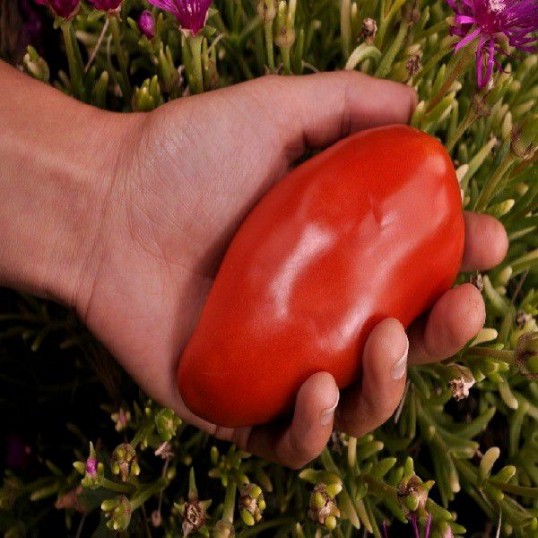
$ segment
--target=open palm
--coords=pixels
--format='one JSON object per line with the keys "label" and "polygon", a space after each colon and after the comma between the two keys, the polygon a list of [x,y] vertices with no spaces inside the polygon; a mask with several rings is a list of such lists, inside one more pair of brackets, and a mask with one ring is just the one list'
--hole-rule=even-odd
{"label": "open palm", "polygon": [[[484,304],[478,291],[468,284],[445,293],[426,318],[410,328],[407,335],[398,320],[385,320],[373,330],[365,347],[361,382],[340,394],[331,375],[321,372],[309,378],[299,391],[292,422],[232,430],[212,425],[193,415],[183,404],[175,382],[178,358],[194,329],[227,246],[243,218],[266,191],[281,178],[306,149],[324,147],[354,131],[383,124],[408,122],[416,100],[410,88],[354,73],[333,73],[289,78],[269,77],[171,103],[150,114],[122,116],[122,151],[112,176],[103,208],[92,273],[77,300],[77,308],[86,323],[149,395],[177,412],[182,418],[221,438],[232,440],[248,451],[297,468],[320,454],[334,427],[356,436],[369,432],[390,417],[404,392],[407,351],[410,363],[433,361],[452,355],[479,331],[484,321]],[[486,269],[500,262],[507,249],[506,233],[497,221],[482,215],[466,215],[467,231],[464,270]]]}

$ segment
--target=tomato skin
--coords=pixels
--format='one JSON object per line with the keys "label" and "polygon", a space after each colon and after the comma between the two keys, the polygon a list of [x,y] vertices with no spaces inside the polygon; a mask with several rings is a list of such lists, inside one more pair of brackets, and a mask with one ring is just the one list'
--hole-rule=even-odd
{"label": "tomato skin", "polygon": [[178,363],[178,385],[183,399],[193,413],[219,426],[238,427],[269,422],[292,410],[298,389],[309,376],[320,371],[329,371],[342,389],[357,379],[365,340],[373,327],[388,316],[398,318],[406,327],[453,285],[460,267],[464,245],[464,223],[459,185],[449,155],[435,138],[407,126],[393,125],[360,132],[342,141],[297,167],[267,193],[242,224],[226,253],[196,329]]}

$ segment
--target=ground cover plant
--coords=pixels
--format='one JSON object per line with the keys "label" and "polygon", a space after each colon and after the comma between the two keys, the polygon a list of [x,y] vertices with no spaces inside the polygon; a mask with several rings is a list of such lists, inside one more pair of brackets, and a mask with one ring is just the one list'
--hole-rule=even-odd
{"label": "ground cover plant", "polygon": [[6,536],[188,536],[374,536],[379,537],[538,536],[538,167],[538,57],[536,50],[538,3],[534,0],[332,0],[247,1],[139,0],[50,0],[10,2],[0,2],[0,56],[30,75],[94,106],[122,112],[150,111],[164,103],[271,73],[283,76],[341,69],[356,70],[415,86],[420,99],[411,124],[439,138],[453,157],[465,208],[496,215],[506,227],[511,242],[508,256],[500,266],[484,274],[461,274],[458,282],[471,281],[482,291],[487,307],[486,327],[463,351],[441,364],[411,368],[405,397],[391,421],[360,440],[335,432],[325,452],[304,470],[293,471],[250,456],[187,425],[143,395],[73,314],[56,304],[0,289],[0,408],[2,419],[0,530]]}

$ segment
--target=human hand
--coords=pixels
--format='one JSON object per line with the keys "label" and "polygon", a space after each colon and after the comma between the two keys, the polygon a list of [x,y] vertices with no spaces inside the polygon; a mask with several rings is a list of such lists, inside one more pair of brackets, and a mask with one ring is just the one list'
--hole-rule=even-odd
{"label": "human hand", "polygon": [[[246,450],[296,468],[320,454],[334,427],[356,436],[364,435],[388,419],[399,403],[404,387],[408,344],[410,364],[442,359],[456,352],[479,331],[484,321],[484,304],[478,291],[468,284],[448,292],[439,300],[425,321],[417,322],[409,331],[409,341],[399,321],[386,319],[373,330],[365,347],[361,382],[343,392],[337,412],[332,414],[340,394],[330,373],[318,373],[305,382],[298,394],[292,423],[235,429],[220,428],[195,417],[183,404],[176,385],[177,359],[193,331],[208,294],[225,249],[243,218],[262,195],[281,178],[305,149],[323,147],[354,131],[386,123],[407,122],[414,106],[414,94],[406,87],[352,73],[341,73],[289,79],[271,77],[172,103],[146,116],[136,117],[105,204],[96,254],[101,261],[76,302],[83,319],[146,392],[193,424],[219,437],[233,441]],[[505,232],[497,222],[487,216],[467,215],[467,242],[463,270],[484,269],[500,262],[505,253],[507,242]]]}
{"label": "human hand", "polygon": [[[361,378],[357,385],[343,391],[335,414],[339,391],[330,373],[317,373],[305,382],[298,393],[292,422],[236,429],[219,428],[194,416],[183,404],[176,385],[177,360],[194,329],[227,246],[239,224],[258,199],[285,174],[305,149],[325,146],[354,131],[383,124],[408,122],[416,97],[408,87],[354,73],[335,73],[296,78],[269,77],[207,94],[173,102],[148,115],[116,115],[98,111],[86,119],[93,128],[89,148],[100,146],[87,170],[99,169],[99,179],[82,177],[63,202],[70,211],[57,211],[58,217],[43,211],[49,237],[60,225],[69,232],[69,241],[56,237],[54,253],[44,258],[44,266],[56,266],[39,277],[45,284],[31,288],[74,306],[81,317],[151,398],[175,410],[181,417],[218,437],[234,441],[245,450],[292,467],[300,467],[321,453],[334,427],[359,437],[386,421],[400,402],[405,384],[407,336],[398,320],[385,320],[373,330],[365,346]],[[455,353],[480,330],[484,320],[484,306],[478,290],[468,284],[445,293],[426,318],[409,328],[409,364],[439,360]],[[499,263],[507,250],[507,238],[502,226],[491,217],[468,214],[464,270],[484,269]],[[15,270],[10,269],[7,280],[17,286]],[[75,145],[76,136],[65,143]]]}

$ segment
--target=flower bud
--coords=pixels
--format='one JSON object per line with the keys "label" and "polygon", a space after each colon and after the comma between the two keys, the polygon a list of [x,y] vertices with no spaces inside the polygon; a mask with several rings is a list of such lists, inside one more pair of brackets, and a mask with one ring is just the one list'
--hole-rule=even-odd
{"label": "flower bud", "polygon": [[206,506],[198,500],[192,500],[185,503],[181,511],[183,516],[182,529],[183,535],[184,537],[188,536],[192,533],[196,533],[206,522]]}
{"label": "flower bud", "polygon": [[257,6],[257,10],[258,14],[264,23],[268,23],[275,19],[276,15],[276,4],[275,0],[260,0]]}
{"label": "flower bud", "polygon": [[533,379],[538,378],[538,332],[526,332],[519,337],[517,341],[514,353],[515,362],[522,374]]}
{"label": "flower bud", "polygon": [[121,408],[116,412],[111,414],[111,418],[115,425],[115,430],[118,432],[125,430],[131,418],[131,414],[127,409],[127,411]]}
{"label": "flower bud", "polygon": [[28,45],[27,51],[23,58],[23,69],[34,78],[43,82],[49,82],[50,76],[49,68],[47,62],[39,55],[34,47]]}
{"label": "flower bud", "polygon": [[175,435],[178,427],[181,423],[181,419],[169,408],[164,408],[159,411],[155,417],[155,422],[156,428],[160,436],[163,441],[170,441]]}
{"label": "flower bud", "polygon": [[242,484],[240,490],[239,509],[243,522],[248,526],[252,526],[260,521],[266,505],[262,491],[258,485],[252,483]]}
{"label": "flower bud", "polygon": [[108,499],[102,502],[101,509],[105,514],[105,516],[108,520],[106,524],[109,529],[116,531],[126,530],[130,524],[132,509],[129,499],[123,495],[112,499]]}
{"label": "flower bud", "polygon": [[435,482],[429,481],[424,483],[417,475],[413,474],[408,478],[404,477],[398,486],[398,499],[402,507],[407,514],[412,513],[418,513],[420,516],[426,513],[425,506],[428,499],[429,492]]}
{"label": "flower bud", "polygon": [[134,476],[138,476],[140,473],[140,468],[137,461],[136,451],[129,442],[121,444],[113,451],[111,461],[111,470],[114,475],[120,475],[122,481],[125,482],[130,478]]}
{"label": "flower bud", "polygon": [[119,11],[122,0],[88,0],[97,10],[104,11],[110,13],[115,13]]}
{"label": "flower bud", "polygon": [[468,397],[470,388],[472,388],[476,382],[475,378],[469,369],[460,365],[453,364],[455,365],[451,365],[451,369],[454,373],[455,377],[449,381],[448,385],[452,392],[452,395],[455,400],[460,401]]}
{"label": "flower bud", "polygon": [[511,147],[512,153],[522,160],[530,160],[536,152],[538,148],[538,114],[528,114],[526,118],[521,125],[513,128],[511,140]]}
{"label": "flower bud", "polygon": [[342,487],[337,484],[328,485],[321,483],[315,486],[310,498],[308,516],[314,521],[326,527],[327,529],[332,530],[336,527],[337,521],[340,516],[340,512],[335,501],[336,495],[341,491]]}
{"label": "flower bud", "polygon": [[144,10],[140,15],[137,22],[139,30],[143,35],[149,39],[153,39],[155,35],[155,19],[152,13],[148,10]]}
{"label": "flower bud", "polygon": [[86,488],[93,489],[100,487],[100,479],[104,476],[104,467],[102,463],[98,462],[96,452],[92,442],[90,442],[89,449],[89,455],[85,462],[78,461],[72,464],[78,472],[84,475],[80,484]]}
{"label": "flower bud", "polygon": [[519,329],[523,329],[532,318],[532,316],[526,312],[522,310],[521,310],[517,312],[515,320],[516,325]]}
{"label": "flower bud", "polygon": [[64,19],[68,20],[73,18],[79,8],[80,0],[44,0],[43,4],[44,3],[50,7],[54,12],[55,14]]}
{"label": "flower bud", "polygon": [[223,520],[219,520],[215,525],[214,530],[213,528],[212,538],[233,538],[235,535],[235,530],[233,524],[227,521]]}

